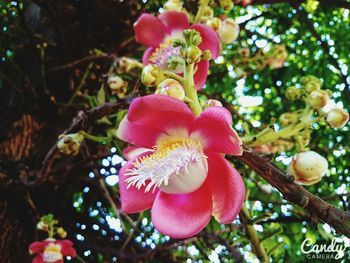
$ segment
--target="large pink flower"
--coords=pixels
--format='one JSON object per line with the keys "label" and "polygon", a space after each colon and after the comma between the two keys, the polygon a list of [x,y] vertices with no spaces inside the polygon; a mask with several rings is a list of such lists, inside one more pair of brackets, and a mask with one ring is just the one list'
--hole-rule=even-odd
{"label": "large pink flower", "polygon": [[[216,32],[208,26],[201,24],[190,25],[187,15],[181,12],[173,11],[165,11],[157,17],[151,15],[147,13],[142,14],[134,24],[135,35],[136,41],[148,47],[143,56],[143,63],[146,65],[151,63],[156,64],[162,69],[167,69],[167,60],[172,56],[178,56],[180,53],[180,47],[174,48],[172,45],[172,40],[182,38],[182,34],[183,30],[190,28],[199,32],[202,38],[202,42],[198,47],[203,50],[209,49],[214,59],[218,56],[220,49],[220,41]],[[194,76],[194,79],[197,89],[201,89],[204,85],[208,74],[209,62],[202,60],[197,65],[197,70]]]}
{"label": "large pink flower", "polygon": [[44,263],[48,262],[53,263],[64,263],[64,256],[76,257],[76,251],[73,247],[73,243],[69,240],[66,239],[62,240],[56,240],[52,238],[49,238],[45,240],[40,242],[37,241],[32,243],[29,247],[29,252],[32,254],[37,254],[33,259],[32,263]]}
{"label": "large pink flower", "polygon": [[127,115],[120,124],[117,134],[119,138],[139,147],[130,146],[123,152],[129,161],[120,171],[119,185],[122,211],[126,213],[136,213],[151,208],[152,221],[156,229],[161,233],[174,238],[185,238],[197,234],[209,223],[212,214],[219,223],[231,223],[236,217],[242,205],[245,194],[244,184],[240,175],[224,158],[224,154],[238,155],[242,154],[241,142],[236,132],[231,128],[232,120],[231,114],[222,107],[211,107],[202,112],[200,116],[196,117],[184,102],[164,95],[150,95],[133,100]]}

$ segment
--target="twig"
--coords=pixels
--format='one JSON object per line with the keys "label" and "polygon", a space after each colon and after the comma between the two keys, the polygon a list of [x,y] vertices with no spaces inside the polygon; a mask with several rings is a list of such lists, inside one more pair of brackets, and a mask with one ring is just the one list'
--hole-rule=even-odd
{"label": "twig", "polygon": [[255,225],[250,222],[250,216],[248,211],[244,204],[239,215],[248,239],[251,243],[253,252],[254,252],[260,261],[265,262],[269,262],[269,257],[262,242],[259,238],[254,226]]}

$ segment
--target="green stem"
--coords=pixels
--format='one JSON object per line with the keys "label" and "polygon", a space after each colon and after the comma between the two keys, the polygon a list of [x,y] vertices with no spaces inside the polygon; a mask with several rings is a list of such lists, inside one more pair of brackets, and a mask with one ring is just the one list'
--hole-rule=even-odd
{"label": "green stem", "polygon": [[193,23],[195,24],[196,23],[200,22],[200,20],[205,10],[209,3],[209,0],[200,0],[200,2],[198,10],[195,18]]}
{"label": "green stem", "polygon": [[85,83],[89,73],[93,65],[93,63],[90,63],[87,68],[83,75],[79,85],[70,99],[67,104],[67,106],[70,106],[73,102],[78,93]]}
{"label": "green stem", "polygon": [[184,74],[184,87],[186,96],[192,101],[189,104],[194,114],[198,116],[202,111],[202,109],[199,102],[196,88],[194,82],[193,75],[194,77],[194,64],[192,63],[190,64],[186,64]]}
{"label": "green stem", "polygon": [[273,131],[266,133],[262,133],[262,135],[260,136],[246,136],[242,138],[241,138],[243,142],[251,146],[255,146],[260,145],[271,143],[278,140],[282,138],[289,138],[295,135],[296,135],[303,129],[310,126],[321,119],[321,117],[317,117],[312,119],[310,119],[311,114],[307,112],[307,115],[303,117],[300,118],[300,122],[298,124],[291,126],[286,127],[278,131]]}
{"label": "green stem", "polygon": [[83,131],[81,131],[84,136],[84,138],[95,142],[104,143],[110,142],[112,139],[113,138],[107,137],[95,136],[87,133]]}
{"label": "green stem", "polygon": [[182,84],[184,84],[184,78],[183,78],[180,76],[174,73],[169,71],[165,71],[163,74],[167,77],[172,78],[176,80]]}
{"label": "green stem", "polygon": [[248,239],[252,246],[254,252],[261,262],[269,262],[269,257],[261,241],[258,236],[253,224],[250,223],[252,219],[251,218],[249,212],[244,204],[239,215]]}

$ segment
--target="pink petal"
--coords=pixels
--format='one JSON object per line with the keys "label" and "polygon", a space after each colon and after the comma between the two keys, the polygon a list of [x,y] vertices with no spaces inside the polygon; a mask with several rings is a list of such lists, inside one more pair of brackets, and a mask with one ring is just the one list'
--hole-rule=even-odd
{"label": "pink petal", "polygon": [[56,243],[61,245],[62,246],[73,246],[73,242],[72,241],[67,239],[62,239],[64,240],[60,240],[56,241]]}
{"label": "pink petal", "polygon": [[135,38],[137,42],[146,46],[156,47],[157,46],[161,43],[166,35],[167,31],[167,29],[165,25],[157,18],[147,13],[143,13],[137,20],[134,24]]}
{"label": "pink petal", "polygon": [[132,144],[148,148],[152,148],[156,143],[157,139],[162,135],[164,135],[164,133],[158,130],[144,126],[145,125],[138,125],[129,121],[127,117],[128,116],[125,116],[120,123],[117,132],[117,137],[122,140]]}
{"label": "pink petal", "polygon": [[61,249],[62,254],[65,256],[75,257],[76,255],[76,250],[71,246],[62,246]]}
{"label": "pink petal", "polygon": [[[193,124],[195,118],[194,115],[190,109],[183,101],[167,96],[154,94],[135,99],[130,106],[127,117],[130,122],[145,129],[151,129],[157,131],[162,131],[168,134],[172,134],[174,130],[189,129]],[[136,144],[148,148],[152,148],[144,144]],[[128,131],[131,133],[139,133],[136,131]],[[139,135],[142,135],[141,131]]]}
{"label": "pink petal", "polygon": [[208,158],[209,171],[208,174],[208,180],[212,191],[213,209],[213,215],[219,223],[225,224],[232,223],[237,216],[243,204],[245,197],[245,187],[242,178],[238,172],[230,164],[224,157],[219,154],[212,152],[207,152],[205,153]]}
{"label": "pink petal", "polygon": [[142,59],[142,61],[144,65],[147,65],[151,62],[149,62],[149,57],[154,53],[155,49],[156,48],[151,47],[149,48],[147,48],[144,53]]}
{"label": "pink petal", "polygon": [[40,242],[36,241],[36,242],[31,243],[29,247],[29,249],[30,253],[34,254],[42,252],[45,248],[47,244],[46,242]]}
{"label": "pink petal", "polygon": [[202,38],[202,43],[198,47],[202,50],[210,49],[211,53],[213,59],[217,58],[220,52],[220,40],[218,34],[211,28],[205,25],[201,24],[196,24],[192,26],[191,27],[199,32]]}
{"label": "pink petal", "polygon": [[35,256],[32,261],[32,263],[45,263],[41,255],[40,254],[36,256]]}
{"label": "pink petal", "polygon": [[143,153],[151,151],[151,149],[140,147],[133,146],[129,146],[123,150],[123,155],[125,156],[126,160],[130,160],[135,158],[139,155]]}
{"label": "pink petal", "polygon": [[183,30],[189,27],[189,21],[187,16],[185,13],[176,11],[166,11],[159,15],[158,18],[160,20],[167,26],[168,30],[168,32],[171,32],[175,30]]}
{"label": "pink petal", "polygon": [[137,213],[147,209],[151,208],[154,200],[159,190],[157,188],[154,192],[150,191],[145,194],[145,186],[142,186],[139,190],[133,186],[127,187],[129,185],[124,181],[129,177],[124,174],[128,172],[128,170],[133,168],[133,165],[137,158],[150,154],[152,152],[146,152],[131,160],[127,162],[127,164],[123,166],[119,173],[119,186],[120,192],[121,208],[124,213]]}
{"label": "pink petal", "polygon": [[207,225],[211,218],[212,206],[211,195],[210,190],[206,183],[201,188],[189,194],[183,194],[179,195],[175,194],[168,194],[160,191],[155,200],[151,210],[152,222],[157,230],[163,234],[175,238],[185,238],[193,236],[200,232]]}
{"label": "pink petal", "polygon": [[197,118],[194,127],[194,129],[191,133],[191,137],[199,137],[203,144],[203,147],[207,150],[222,153],[234,155],[242,155],[241,141],[238,135],[235,130],[231,128],[232,120],[231,114],[223,107],[210,107],[201,113],[201,115]]}
{"label": "pink petal", "polygon": [[204,60],[202,60],[196,65],[197,69],[197,70],[194,75],[194,80],[197,91],[198,90],[202,89],[206,81],[208,73],[209,66],[209,62]]}

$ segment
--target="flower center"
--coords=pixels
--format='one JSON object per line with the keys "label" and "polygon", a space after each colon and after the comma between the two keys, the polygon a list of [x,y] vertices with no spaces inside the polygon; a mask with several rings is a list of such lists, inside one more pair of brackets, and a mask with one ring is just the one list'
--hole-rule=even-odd
{"label": "flower center", "polygon": [[[174,37],[167,37],[153,53],[149,58],[149,61],[154,64],[158,65],[158,67],[162,70],[169,70],[168,65],[168,61],[170,57],[180,57],[181,53],[181,47],[174,47],[173,44]],[[182,73],[182,71],[181,67],[178,68],[174,70],[170,70],[172,71],[176,73]]]}
{"label": "flower center", "polygon": [[47,245],[43,253],[43,258],[44,262],[55,262],[63,259],[63,256],[61,252],[61,246],[57,244],[49,243],[51,244]]}
{"label": "flower center", "polygon": [[168,137],[161,139],[154,148],[155,150],[153,154],[139,158],[134,164],[134,168],[129,170],[126,175],[131,177],[125,179],[129,186],[127,187],[134,186],[138,189],[146,185],[145,192],[149,192],[153,186],[153,191],[158,187],[164,192],[175,194],[182,194],[192,192],[199,188],[206,179],[208,168],[206,157],[203,152],[203,149],[199,141],[194,139],[181,137],[168,136]]}

